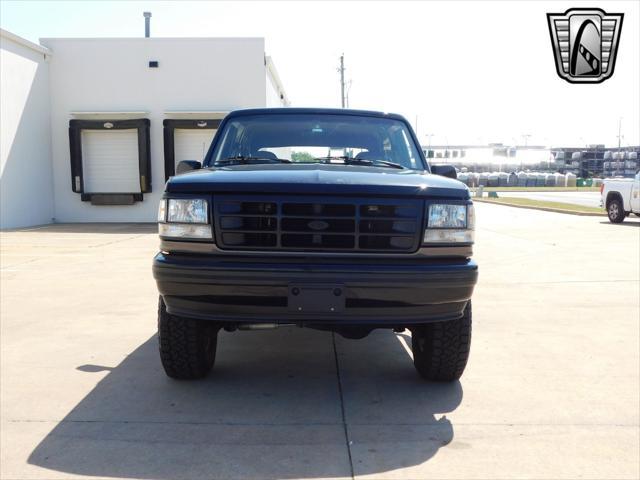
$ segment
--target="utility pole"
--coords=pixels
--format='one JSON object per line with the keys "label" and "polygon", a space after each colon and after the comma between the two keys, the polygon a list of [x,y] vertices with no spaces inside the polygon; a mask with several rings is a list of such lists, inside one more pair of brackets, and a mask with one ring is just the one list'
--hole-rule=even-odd
{"label": "utility pole", "polygon": [[522,136],[524,140],[524,146],[526,147],[528,144],[528,139],[533,135],[529,134],[523,134]]}
{"label": "utility pole", "polygon": [[340,66],[338,70],[340,74],[341,94],[341,104],[342,108],[345,108],[345,86],[344,73],[345,69],[344,64],[344,55],[343,53],[340,57]]}

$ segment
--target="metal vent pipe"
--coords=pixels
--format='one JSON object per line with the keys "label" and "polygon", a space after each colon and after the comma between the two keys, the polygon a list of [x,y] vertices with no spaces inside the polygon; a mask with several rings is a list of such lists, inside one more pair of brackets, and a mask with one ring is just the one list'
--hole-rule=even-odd
{"label": "metal vent pipe", "polygon": [[145,19],[145,38],[149,38],[150,36],[150,19],[153,13],[149,12],[143,12],[143,15]]}

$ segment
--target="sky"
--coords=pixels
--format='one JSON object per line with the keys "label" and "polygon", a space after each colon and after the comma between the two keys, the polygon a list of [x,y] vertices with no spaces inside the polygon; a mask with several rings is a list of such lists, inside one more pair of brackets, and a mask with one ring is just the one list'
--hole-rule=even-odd
{"label": "sky", "polygon": [[[144,35],[143,11],[152,11],[151,36],[156,37],[265,37],[266,54],[272,56],[293,106],[340,107],[339,56],[344,53],[350,107],[402,113],[414,126],[423,145],[483,144],[494,142],[515,145],[580,146],[598,143],[616,147],[620,119],[623,145],[640,145],[640,1],[562,2],[370,1],[337,2],[205,1],[24,1],[0,0],[0,27],[35,42],[44,37],[139,37]],[[560,13],[575,6],[603,8],[607,13],[625,13],[614,76],[600,84],[572,85],[557,76],[545,13]]]}

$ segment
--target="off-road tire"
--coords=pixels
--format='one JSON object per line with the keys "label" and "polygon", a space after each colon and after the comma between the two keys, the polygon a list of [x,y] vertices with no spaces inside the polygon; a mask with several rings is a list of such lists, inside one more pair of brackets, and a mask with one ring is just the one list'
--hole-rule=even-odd
{"label": "off-road tire", "polygon": [[166,373],[169,377],[177,379],[196,379],[205,377],[213,367],[216,352],[218,327],[215,323],[172,315],[167,312],[162,298],[160,296],[158,310],[158,339],[161,362]]}
{"label": "off-road tire", "polygon": [[609,219],[611,223],[622,223],[626,215],[622,203],[619,199],[615,198],[610,200],[607,206],[607,214]]}
{"label": "off-road tire", "polygon": [[469,357],[471,340],[472,324],[472,314],[471,301],[469,301],[461,318],[456,320],[419,325],[412,329],[412,348],[415,368],[422,377],[428,380],[447,382],[458,380],[464,372]]}

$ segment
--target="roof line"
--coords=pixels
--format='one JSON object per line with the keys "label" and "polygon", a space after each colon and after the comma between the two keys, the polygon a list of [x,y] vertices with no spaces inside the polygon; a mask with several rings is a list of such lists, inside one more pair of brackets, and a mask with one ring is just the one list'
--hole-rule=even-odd
{"label": "roof line", "polygon": [[285,108],[281,107],[259,108],[239,109],[229,113],[229,117],[263,114],[330,114],[339,115],[366,116],[384,118],[389,118],[403,121],[408,123],[405,117],[401,115],[392,113],[367,110],[332,108],[295,107]]}
{"label": "roof line", "polygon": [[240,40],[245,41],[263,41],[265,37],[257,37],[245,36],[247,37],[235,36],[229,37],[223,36],[213,37],[207,36],[193,37],[195,36],[183,37],[160,37],[158,36],[152,37],[113,36],[115,37],[41,37],[39,41],[124,41],[138,41],[143,42],[168,41],[221,40],[227,40],[236,41]]}
{"label": "roof line", "polygon": [[8,31],[0,28],[0,37],[5,38],[30,49],[42,54],[51,56],[53,53],[51,50],[41,45],[36,44],[30,41]]}

